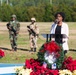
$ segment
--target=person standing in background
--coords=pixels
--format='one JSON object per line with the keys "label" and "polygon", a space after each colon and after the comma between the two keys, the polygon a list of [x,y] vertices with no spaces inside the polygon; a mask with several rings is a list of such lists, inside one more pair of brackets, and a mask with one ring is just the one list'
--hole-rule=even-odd
{"label": "person standing in background", "polygon": [[36,52],[37,46],[37,41],[39,34],[39,29],[36,23],[36,19],[34,18],[35,17],[31,18],[31,24],[27,26],[27,29],[29,33],[30,46],[31,49],[30,52],[34,51],[35,52]]}
{"label": "person standing in background", "polygon": [[[51,34],[59,35],[55,37],[55,41],[60,44],[62,44],[62,46],[64,51],[64,54],[66,54],[69,49],[68,47],[69,29],[67,24],[63,22],[65,18],[65,14],[63,12],[58,12],[55,14],[55,21],[54,24],[52,25],[50,33],[51,32]],[[64,34],[63,37],[60,36],[60,34]],[[65,37],[64,39],[63,37]],[[64,36],[64,35],[66,35]]]}
{"label": "person standing in background", "polygon": [[20,24],[17,20],[17,19],[16,15],[12,15],[11,17],[11,21],[8,23],[7,24],[7,28],[9,31],[9,36],[12,49],[12,51],[17,51],[17,40],[20,29]]}

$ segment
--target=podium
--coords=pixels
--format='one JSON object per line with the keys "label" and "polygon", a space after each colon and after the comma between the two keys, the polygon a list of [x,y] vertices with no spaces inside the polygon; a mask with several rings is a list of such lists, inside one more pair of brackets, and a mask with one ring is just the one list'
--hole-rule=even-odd
{"label": "podium", "polygon": [[51,41],[51,34],[41,34],[46,40],[47,43],[50,39]]}
{"label": "podium", "polygon": [[68,37],[64,34],[41,34],[45,39],[46,37],[46,42],[51,41],[51,40],[53,37],[56,41],[56,38],[60,37],[60,39],[66,38]]}

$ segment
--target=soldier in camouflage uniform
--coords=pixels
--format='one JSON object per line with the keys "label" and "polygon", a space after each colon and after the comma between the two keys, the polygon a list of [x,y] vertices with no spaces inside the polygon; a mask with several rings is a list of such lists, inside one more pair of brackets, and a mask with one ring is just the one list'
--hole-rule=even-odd
{"label": "soldier in camouflage uniform", "polygon": [[35,18],[31,18],[31,24],[28,26],[27,27],[28,29],[30,42],[30,46],[31,50],[29,51],[33,51],[36,52],[37,46],[37,41],[39,34],[39,29],[36,23],[35,24],[36,20]]}
{"label": "soldier in camouflage uniform", "polygon": [[17,38],[19,33],[20,27],[20,25],[18,21],[17,20],[16,15],[12,15],[11,20],[8,24],[7,22],[7,27],[9,31],[9,36],[12,49],[12,51],[17,51]]}

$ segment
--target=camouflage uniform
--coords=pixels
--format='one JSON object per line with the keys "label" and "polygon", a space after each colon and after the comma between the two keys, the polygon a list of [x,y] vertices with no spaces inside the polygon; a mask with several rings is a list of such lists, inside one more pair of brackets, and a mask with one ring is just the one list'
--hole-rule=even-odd
{"label": "camouflage uniform", "polygon": [[[36,23],[34,21],[34,23],[29,25],[30,27],[36,34],[33,33],[33,31],[32,33],[30,29],[28,29],[29,34],[30,44],[31,51],[33,51],[33,48],[35,53],[36,51],[37,45],[37,41],[39,33],[39,29]],[[36,21],[35,18],[32,18],[30,19]]]}
{"label": "camouflage uniform", "polygon": [[[9,31],[9,36],[12,49],[13,50],[15,50],[16,52],[17,48],[17,39],[20,28],[20,25],[18,21],[16,20],[12,21],[10,21],[7,25],[7,27]],[[16,18],[16,16],[14,15],[11,16]]]}

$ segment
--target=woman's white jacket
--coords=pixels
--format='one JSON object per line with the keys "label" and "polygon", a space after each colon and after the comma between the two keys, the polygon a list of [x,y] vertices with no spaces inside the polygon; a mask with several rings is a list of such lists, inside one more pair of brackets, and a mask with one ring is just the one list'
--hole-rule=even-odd
{"label": "woman's white jacket", "polygon": [[[64,43],[62,44],[63,50],[69,50],[68,45],[68,43],[69,31],[68,25],[66,23],[62,22],[61,30],[61,34],[65,34],[67,37],[63,39]],[[52,33],[50,34],[55,34],[55,29],[56,31],[57,24],[54,23],[51,28],[50,32]]]}

